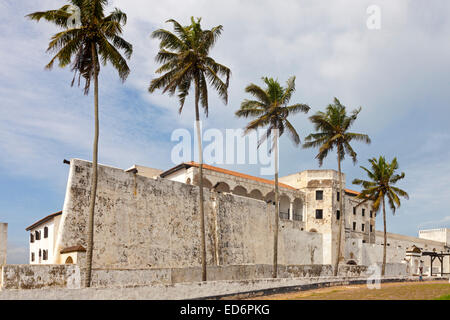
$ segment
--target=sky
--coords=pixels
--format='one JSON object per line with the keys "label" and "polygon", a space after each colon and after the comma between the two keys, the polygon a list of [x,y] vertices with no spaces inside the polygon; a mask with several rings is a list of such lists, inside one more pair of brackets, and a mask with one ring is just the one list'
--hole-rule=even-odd
{"label": "sky", "polygon": [[[245,127],[245,119],[236,119],[234,113],[248,96],[243,89],[250,83],[262,85],[261,76],[273,77],[284,83],[291,76],[296,75],[296,91],[290,102],[311,105],[309,114],[298,114],[291,120],[302,139],[314,130],[308,116],[325,108],[336,96],[350,111],[360,106],[362,110],[351,131],[369,134],[372,140],[370,146],[355,142],[353,146],[359,155],[356,166],[348,159],[343,162],[343,170],[346,174],[346,187],[359,190],[350,183],[355,178],[365,178],[360,165],[367,166],[369,158],[385,155],[389,160],[396,156],[407,177],[398,185],[409,193],[411,200],[405,200],[394,216],[388,211],[388,231],[415,236],[419,229],[450,227],[450,164],[448,160],[450,155],[450,89],[450,22],[447,18],[450,6],[447,0],[435,0],[431,2],[400,0],[333,0],[238,1],[194,0],[175,1],[117,0],[110,2],[109,10],[118,7],[129,15],[123,37],[134,45],[134,52],[129,64],[131,72],[125,83],[120,82],[117,74],[110,66],[102,67],[100,78],[100,134],[99,159],[101,163],[126,169],[136,164],[163,169],[172,168],[171,151],[177,142],[170,141],[174,129],[184,128],[193,132],[194,109],[192,97],[188,98],[182,114],[178,114],[177,98],[155,93],[149,95],[147,88],[158,66],[154,59],[159,47],[158,41],[150,38],[150,33],[159,28],[172,29],[167,19],[175,19],[184,25],[190,24],[190,16],[201,17],[204,30],[222,24],[224,32],[210,54],[213,58],[231,69],[228,106],[224,104],[211,89],[209,118],[202,117],[204,129],[213,128],[221,130]],[[69,68],[63,69],[56,67],[51,71],[43,70],[51,57],[46,51],[50,37],[60,30],[44,21],[37,23],[23,18],[27,13],[58,8],[67,2],[52,0],[0,0],[0,62],[0,182],[0,222],[8,222],[8,263],[26,263],[28,254],[28,236],[25,228],[46,215],[62,209],[69,167],[62,160],[71,158],[92,159],[93,122],[93,95],[84,96],[81,88],[70,86],[72,75]],[[315,155],[318,150],[295,147],[286,135],[280,141],[280,176],[308,169],[319,169]],[[380,29],[369,29],[367,8],[375,4],[380,10]],[[222,167],[260,176],[259,165],[222,165]],[[323,164],[322,169],[337,169],[336,157],[331,155]],[[382,221],[377,221],[377,229],[382,230]]]}

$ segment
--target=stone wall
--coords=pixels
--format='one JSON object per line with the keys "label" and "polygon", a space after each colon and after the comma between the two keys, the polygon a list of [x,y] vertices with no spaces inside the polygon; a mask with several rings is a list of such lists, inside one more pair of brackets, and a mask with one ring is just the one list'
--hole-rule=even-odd
{"label": "stone wall", "polygon": [[[74,265],[9,265],[2,268],[0,277],[2,281],[0,285],[0,290],[17,289],[27,289],[60,288],[77,289],[83,287],[84,269]],[[162,284],[170,284],[196,282],[201,282],[201,267],[192,267],[188,268],[162,268],[140,269],[92,269],[92,287],[102,288],[111,287],[129,287],[152,286]],[[208,266],[208,281],[243,280],[270,279],[272,275],[272,265],[252,265]],[[333,277],[333,267],[329,265],[278,265],[279,278],[293,278],[315,279]],[[368,269],[364,266],[344,266],[339,267],[338,275],[342,278],[364,277]]]}
{"label": "stone wall", "polygon": [[81,287],[81,277],[80,268],[75,265],[6,265],[1,268],[0,283],[0,290],[11,289],[32,289],[55,288],[60,288],[77,289]]}
{"label": "stone wall", "polygon": [[[198,187],[163,179],[151,179],[115,168],[100,165],[95,218],[95,240],[93,259],[94,268],[129,268],[133,269],[158,268],[179,268],[196,267],[200,265],[200,239],[198,211]],[[274,211],[273,206],[259,200],[227,194],[213,193],[205,188],[204,197],[207,259],[208,265],[272,264],[273,254],[273,237]],[[91,162],[73,159],[71,163],[68,184],[56,247],[57,254],[61,249],[77,245],[86,246],[86,225],[88,212]],[[292,221],[280,222],[279,247],[279,263],[288,265],[315,264],[323,264],[322,235],[303,231]],[[55,263],[61,263],[57,256]]]}
{"label": "stone wall", "polygon": [[0,266],[6,264],[7,254],[7,230],[8,224],[6,223],[0,223]]}

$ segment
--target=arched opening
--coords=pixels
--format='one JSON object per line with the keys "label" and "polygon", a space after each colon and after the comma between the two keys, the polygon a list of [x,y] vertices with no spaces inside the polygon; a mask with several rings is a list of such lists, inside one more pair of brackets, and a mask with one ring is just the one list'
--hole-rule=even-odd
{"label": "arched opening", "polygon": [[283,219],[288,220],[290,215],[290,198],[285,195],[281,195],[280,200],[280,218]]}
{"label": "arched opening", "polygon": [[70,256],[66,259],[65,264],[73,264],[73,260],[71,256]]}
{"label": "arched opening", "polygon": [[48,238],[48,227],[46,227],[48,226],[44,227],[44,238]]}
{"label": "arched opening", "polygon": [[303,205],[300,199],[298,198],[296,198],[293,203],[293,220],[299,221],[303,221]]}
{"label": "arched opening", "polygon": [[262,192],[257,189],[255,189],[251,191],[248,196],[251,198],[259,200],[263,200],[264,196],[263,198]]}
{"label": "arched opening", "polygon": [[349,265],[357,265],[357,263],[353,260],[348,260],[346,264]]}
{"label": "arched opening", "polygon": [[309,232],[316,233],[317,233],[317,230],[313,228],[309,230]]}
{"label": "arched opening", "polygon": [[191,179],[189,178],[185,181],[187,182],[185,183],[190,185],[191,183]]}
{"label": "arched opening", "polygon": [[209,189],[213,188],[212,187],[212,184],[208,179],[204,178],[203,179],[203,187]]}
{"label": "arched opening", "polygon": [[237,186],[233,189],[232,193],[236,195],[243,196],[247,196],[247,190],[243,187],[241,186]]}
{"label": "arched opening", "polygon": [[219,182],[216,187],[215,189],[217,192],[224,193],[228,193],[230,192],[230,188],[228,184],[224,182]]}
{"label": "arched opening", "polygon": [[275,202],[275,196],[274,191],[272,191],[268,193],[264,198],[264,200],[268,203],[272,203],[274,206]]}

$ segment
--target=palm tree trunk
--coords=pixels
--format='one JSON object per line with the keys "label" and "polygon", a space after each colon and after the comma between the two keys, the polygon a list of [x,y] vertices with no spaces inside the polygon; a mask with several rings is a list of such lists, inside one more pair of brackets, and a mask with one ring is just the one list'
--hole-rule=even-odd
{"label": "palm tree trunk", "polygon": [[85,286],[89,288],[91,284],[92,266],[94,235],[94,216],[96,197],[98,177],[98,151],[99,129],[99,124],[98,99],[99,101],[98,92],[98,78],[97,55],[95,44],[91,44],[91,51],[93,59],[94,69],[94,105],[95,129],[93,149],[93,160],[92,167],[93,169],[91,179],[90,201],[88,222],[87,239],[86,271]]}
{"label": "palm tree trunk", "polygon": [[277,278],[278,258],[278,242],[279,220],[279,199],[278,176],[278,129],[274,129],[274,139],[273,144],[274,142],[275,162],[275,212],[274,235],[274,244],[273,253],[274,251],[273,260],[273,272],[272,274],[273,278]]}
{"label": "palm tree trunk", "polygon": [[203,167],[202,146],[201,131],[200,127],[199,104],[198,106],[199,98],[199,94],[198,81],[196,81],[195,94],[195,101],[196,123],[197,139],[198,143],[199,161],[199,196],[200,218],[201,246],[201,257],[202,277],[202,281],[207,281],[206,258],[206,248],[205,231],[204,214],[203,191]]}
{"label": "palm tree trunk", "polygon": [[386,259],[387,238],[386,217],[385,204],[384,194],[383,197],[383,201],[382,199],[383,209],[383,216],[384,232],[384,236],[383,255],[383,260],[381,274],[383,276],[385,275]]}
{"label": "palm tree trunk", "polygon": [[343,203],[343,195],[342,180],[341,165],[340,152],[341,146],[339,146],[338,149],[338,162],[339,184],[339,201],[340,213],[339,222],[338,237],[337,252],[335,265],[334,272],[334,276],[337,276],[338,274],[339,263],[342,255],[341,254],[341,247],[342,231],[342,227],[344,218]]}

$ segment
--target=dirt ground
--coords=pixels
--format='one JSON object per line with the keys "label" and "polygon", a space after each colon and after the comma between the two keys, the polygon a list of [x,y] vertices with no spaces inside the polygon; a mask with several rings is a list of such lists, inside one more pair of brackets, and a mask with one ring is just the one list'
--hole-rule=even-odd
{"label": "dirt ground", "polygon": [[252,298],[258,300],[425,300],[436,299],[441,297],[450,295],[450,284],[447,279],[446,281],[435,281],[392,283],[387,283],[381,284],[381,289],[370,289],[365,285],[354,285],[323,288],[319,289],[281,294],[269,295],[267,296]]}

